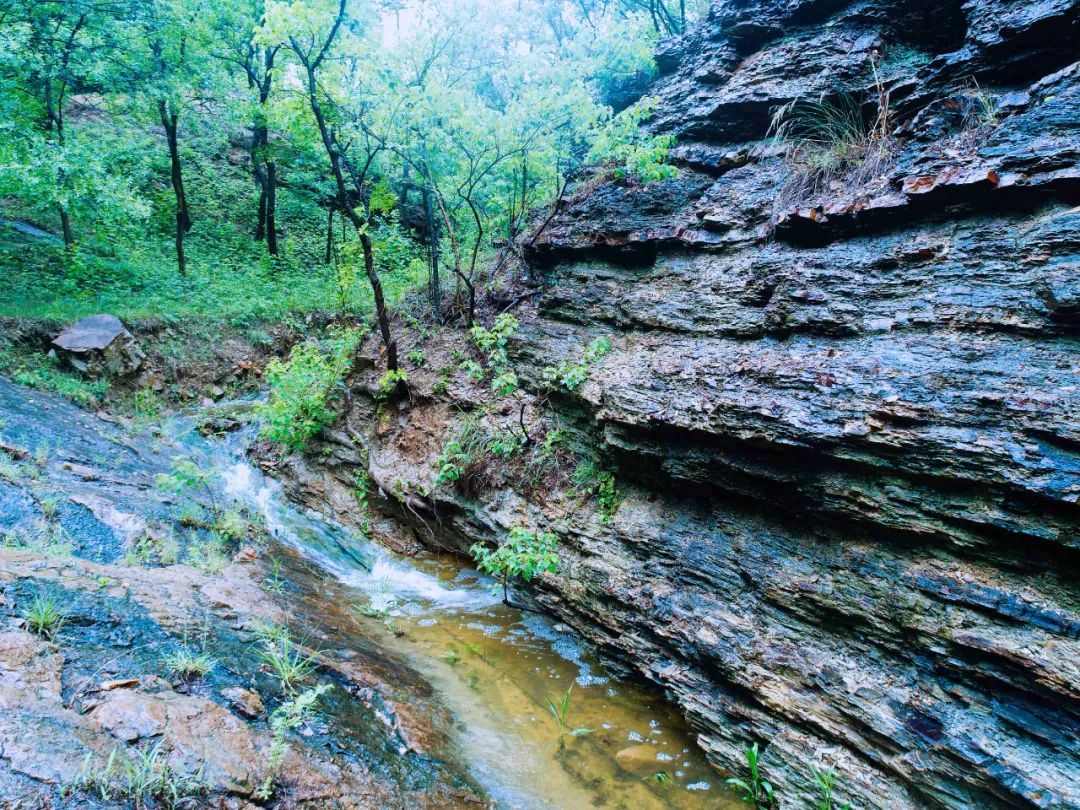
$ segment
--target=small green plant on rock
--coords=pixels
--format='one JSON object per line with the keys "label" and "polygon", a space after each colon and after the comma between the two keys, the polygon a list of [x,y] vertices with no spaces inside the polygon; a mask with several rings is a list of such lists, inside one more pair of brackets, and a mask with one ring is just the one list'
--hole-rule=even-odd
{"label": "small green plant on rock", "polygon": [[224,510],[218,517],[215,526],[216,532],[224,538],[233,542],[237,542],[247,539],[249,535],[255,528],[254,522],[242,511],[235,509]]}
{"label": "small green plant on rock", "polygon": [[296,693],[297,686],[309,678],[318,665],[315,656],[307,653],[292,640],[291,636],[285,628],[278,628],[276,632],[264,634],[259,656],[270,671],[278,680],[284,693],[292,695]]}
{"label": "small green plant on rock", "polygon": [[156,551],[153,540],[148,534],[144,534],[134,542],[125,555],[124,560],[124,564],[131,567],[138,566],[149,566],[153,561]]}
{"label": "small green plant on rock", "polygon": [[572,727],[568,720],[573,683],[557,702],[553,694],[547,694],[547,705],[557,724],[559,733],[557,742],[561,748],[566,737],[578,737],[593,733],[593,729],[582,727]]}
{"label": "small green plant on rock", "polygon": [[72,556],[74,549],[74,544],[60,525],[50,526],[40,526],[28,530],[12,531],[7,531],[0,535],[0,547],[32,552],[48,558],[66,558]]}
{"label": "small green plant on rock", "polygon": [[0,478],[12,483],[17,483],[24,477],[25,473],[23,466],[16,462],[16,460],[4,450],[0,450]]}
{"label": "small green plant on rock", "polygon": [[66,617],[52,597],[46,596],[38,596],[30,606],[22,613],[22,617],[28,629],[35,634],[44,639],[50,641],[54,640],[63,627],[66,621]]}
{"label": "small green plant on rock", "polygon": [[597,497],[599,509],[602,517],[605,522],[611,519],[617,511],[620,503],[614,475],[610,472],[599,468],[595,461],[587,460],[580,463],[574,471],[573,481],[583,492]]}
{"label": "small green plant on rock", "polygon": [[747,763],[748,779],[730,778],[725,782],[735,789],[744,803],[750,804],[757,810],[769,810],[777,806],[777,801],[774,789],[770,782],[762,778],[759,765],[760,753],[759,746],[756,742],[744,751]]}
{"label": "small green plant on rock", "polygon": [[815,785],[821,795],[815,806],[815,810],[852,810],[851,803],[838,804],[833,794],[837,779],[837,774],[833,768],[825,769],[814,767],[812,771],[815,779]]}
{"label": "small green plant on rock", "polygon": [[282,574],[283,563],[282,560],[276,557],[272,557],[269,561],[269,569],[268,574],[264,579],[262,584],[265,589],[271,593],[280,594],[284,592],[285,584]]}
{"label": "small green plant on rock", "polygon": [[612,345],[609,339],[605,337],[599,337],[590,342],[578,361],[565,361],[554,367],[546,367],[541,374],[543,379],[551,388],[560,387],[572,393],[579,388],[588,380],[592,368],[599,360],[612,351]]}
{"label": "small green plant on rock", "polygon": [[204,677],[210,673],[216,665],[216,660],[204,652],[197,652],[186,645],[162,659],[162,665],[166,672],[176,676],[183,680],[192,680]]}
{"label": "small green plant on rock", "polygon": [[437,472],[435,484],[441,484],[458,481],[466,471],[486,450],[486,434],[476,417],[469,417],[462,424],[456,436],[446,443],[442,451],[435,461]]}
{"label": "small green plant on rock", "polygon": [[198,570],[205,574],[212,575],[219,573],[229,565],[230,560],[226,550],[225,540],[218,534],[212,532],[205,536],[194,536],[189,544],[187,552],[187,563]]}
{"label": "small green plant on rock", "polygon": [[376,398],[382,401],[389,399],[394,392],[406,386],[408,382],[408,374],[406,370],[402,369],[389,370],[381,376],[377,384],[377,393]]}
{"label": "small green plant on rock", "polygon": [[143,750],[131,749],[122,756],[114,749],[103,768],[94,768],[89,753],[84,761],[81,772],[72,784],[65,786],[62,792],[65,796],[80,792],[95,794],[103,801],[116,800],[129,802],[139,809],[161,806],[170,810],[186,805],[187,801],[209,791],[201,769],[193,775],[175,770],[162,755],[162,743],[151,748]]}
{"label": "small green plant on rock", "polygon": [[274,782],[289,749],[287,739],[288,734],[310,721],[320,699],[331,688],[331,684],[321,684],[300,693],[274,710],[270,718],[272,737],[268,758],[267,776],[253,795],[258,801],[267,801],[273,793]]}
{"label": "small green plant on rock", "polygon": [[889,92],[881,81],[876,60],[872,58],[870,63],[875,83],[875,96],[871,98],[857,97],[849,93],[839,93],[831,97],[823,95],[815,99],[798,98],[774,109],[769,133],[785,148],[788,160],[795,170],[776,200],[780,210],[826,199],[840,188],[847,192],[865,193],[883,181],[894,159],[895,147],[891,134],[893,127]]}
{"label": "small green plant on rock", "polygon": [[215,519],[220,514],[214,491],[213,484],[217,477],[217,472],[211,468],[203,468],[191,458],[178,456],[173,459],[171,472],[156,475],[157,486],[162,490],[179,495],[192,491],[196,491],[206,495],[210,503]]}
{"label": "small green plant on rock", "polygon": [[426,358],[422,350],[418,348],[414,348],[408,353],[407,358],[415,367],[420,368],[426,364]]}
{"label": "small green plant on rock", "polygon": [[489,367],[498,371],[509,364],[506,349],[510,338],[519,329],[519,322],[511,313],[502,313],[496,319],[490,330],[478,325],[471,328],[470,335],[475,345],[484,355]]}
{"label": "small green plant on rock", "polygon": [[517,577],[528,583],[539,573],[556,573],[558,567],[557,536],[551,532],[539,532],[527,527],[520,526],[512,528],[506,541],[494,549],[478,543],[471,547],[470,552],[481,570],[494,576],[501,586],[504,603],[509,605],[508,590],[508,581]]}

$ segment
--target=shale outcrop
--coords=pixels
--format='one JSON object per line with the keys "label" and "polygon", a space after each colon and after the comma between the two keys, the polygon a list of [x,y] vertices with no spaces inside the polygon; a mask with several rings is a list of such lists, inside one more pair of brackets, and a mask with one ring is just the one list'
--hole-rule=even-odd
{"label": "shale outcrop", "polygon": [[[411,372],[414,400],[389,410],[376,430],[358,404],[313,471],[293,459],[293,486],[340,512],[364,443],[383,502],[417,525],[418,541],[465,550],[475,541],[495,542],[524,520],[560,534],[561,574],[539,580],[537,602],[595,641],[610,660],[661,685],[682,708],[717,768],[738,772],[750,740],[764,745],[763,769],[790,807],[810,806],[812,763],[838,769],[841,795],[863,808],[1080,807],[1080,154],[1080,4],[1074,1],[746,0],[718,3],[697,30],[661,49],[654,132],[675,134],[678,177],[646,185],[600,177],[563,201],[556,216],[523,243],[533,291],[516,310],[522,323],[509,352],[525,387],[539,390],[544,368],[575,359],[598,334],[614,345],[579,389],[550,396],[549,406],[611,466],[622,500],[610,521],[575,504],[573,492],[528,492],[506,481],[475,491],[433,483],[433,461],[465,410],[480,404],[484,393],[453,382],[435,397],[434,371]],[[776,110],[791,101],[854,98],[872,112],[888,100],[887,135],[876,173],[841,170],[811,188],[796,154],[771,132]]]}

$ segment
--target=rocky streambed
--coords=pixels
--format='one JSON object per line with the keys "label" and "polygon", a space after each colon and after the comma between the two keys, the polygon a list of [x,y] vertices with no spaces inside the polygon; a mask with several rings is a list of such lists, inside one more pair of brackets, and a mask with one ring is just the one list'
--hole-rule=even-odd
{"label": "rocky streambed", "polygon": [[[280,486],[245,461],[252,428],[206,438],[196,428],[202,422],[221,424],[222,412],[137,424],[83,411],[67,401],[0,381],[0,441],[3,445],[0,521],[0,805],[24,808],[159,806],[218,807],[718,807],[730,802],[679,716],[658,694],[610,678],[569,627],[502,605],[486,580],[451,557],[396,555],[351,529],[290,502]],[[162,491],[157,476],[174,474],[178,457],[208,473],[209,490]],[[267,650],[288,638],[294,660],[311,661],[303,680],[288,686]],[[242,521],[231,541],[217,549],[206,545],[213,508]],[[280,735],[274,723],[299,695],[323,687],[317,705]],[[567,722],[590,733],[562,739],[546,700],[573,688]],[[53,605],[63,620],[45,632],[29,618],[43,600]],[[210,660],[208,671],[188,672],[178,662],[187,654]],[[230,427],[243,422],[243,404],[227,409]],[[380,519],[379,533],[394,532],[394,524]],[[274,755],[275,739],[285,744],[283,756]]]}

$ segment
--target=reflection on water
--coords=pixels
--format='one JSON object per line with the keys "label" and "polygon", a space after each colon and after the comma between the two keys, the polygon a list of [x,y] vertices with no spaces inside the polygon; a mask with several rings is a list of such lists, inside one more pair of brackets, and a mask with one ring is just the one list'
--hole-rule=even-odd
{"label": "reflection on water", "polygon": [[[354,597],[356,630],[406,658],[434,687],[455,716],[458,746],[475,779],[502,808],[711,808],[739,806],[697,749],[683,720],[653,692],[608,678],[568,629],[544,617],[508,608],[492,592],[490,580],[452,559],[400,557],[311,512],[304,512],[288,504],[279,485],[242,461],[243,435],[215,445],[188,445],[220,469],[226,493],[262,513],[273,538],[334,576]],[[589,729],[588,733],[561,735],[547,699],[559,702],[572,687],[565,718],[566,730]]]}

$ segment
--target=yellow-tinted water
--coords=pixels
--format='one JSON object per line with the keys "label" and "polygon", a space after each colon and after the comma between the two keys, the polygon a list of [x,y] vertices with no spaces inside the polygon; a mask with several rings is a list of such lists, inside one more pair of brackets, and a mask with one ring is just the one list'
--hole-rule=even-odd
{"label": "yellow-tinted water", "polygon": [[[423,607],[405,597],[387,596],[388,582],[358,595],[359,613],[368,633],[380,635],[381,643],[405,655],[445,697],[457,720],[460,747],[474,766],[474,776],[503,807],[610,808],[640,810],[655,808],[719,808],[740,806],[724,788],[719,774],[706,763],[683,720],[656,691],[609,678],[567,627],[505,605],[483,594],[486,586],[452,560],[410,561],[442,584],[450,594],[464,591],[477,598],[455,606],[453,598]],[[548,703],[549,699],[560,708],[568,689],[570,693],[562,730]]]}

